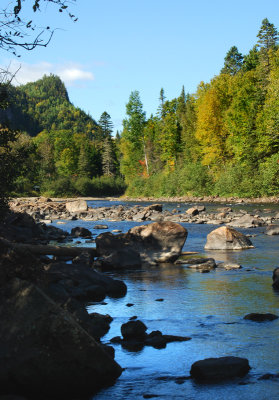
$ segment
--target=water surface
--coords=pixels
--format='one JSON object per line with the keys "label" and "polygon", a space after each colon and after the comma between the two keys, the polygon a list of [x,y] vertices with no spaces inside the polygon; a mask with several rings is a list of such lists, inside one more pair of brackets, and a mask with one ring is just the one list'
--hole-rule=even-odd
{"label": "water surface", "polygon": [[[106,344],[114,336],[120,335],[120,326],[135,315],[147,325],[149,334],[152,330],[160,330],[165,334],[183,335],[192,337],[191,341],[168,344],[166,348],[158,350],[148,346],[138,352],[130,352],[115,344],[116,360],[125,370],[114,386],[103,390],[93,397],[97,400],[124,399],[142,399],[144,395],[154,395],[161,399],[192,399],[203,400],[208,399],[221,400],[249,399],[272,400],[278,398],[279,388],[279,380],[257,380],[265,373],[279,373],[279,345],[278,341],[279,321],[259,323],[243,320],[244,315],[253,312],[269,312],[279,315],[279,296],[272,288],[272,271],[278,264],[278,250],[279,236],[265,236],[263,227],[240,232],[258,235],[251,238],[255,248],[242,251],[203,251],[206,235],[218,226],[185,224],[189,234],[183,250],[188,251],[196,251],[207,257],[213,257],[218,261],[229,261],[241,264],[243,268],[237,271],[227,271],[220,269],[205,274],[193,271],[184,266],[169,264],[129,271],[109,273],[109,275],[122,280],[127,284],[128,294],[122,299],[106,299],[104,304],[93,304],[88,307],[89,312],[109,313],[113,318],[110,330],[103,340]],[[247,377],[217,384],[198,384],[188,379],[176,379],[188,376],[193,362],[209,357],[219,357],[229,355],[248,358],[252,368]],[[99,222],[79,221],[66,221],[63,228],[69,230],[74,226],[81,225],[89,229],[96,235],[106,230],[95,230],[94,226]],[[124,232],[140,223],[101,221],[109,226],[109,230],[120,229]],[[279,206],[253,205],[246,206],[250,212],[256,208],[262,210],[271,208],[276,210]],[[176,208],[177,204],[168,203],[165,207],[169,209]],[[101,202],[93,203],[97,206],[109,205]],[[190,205],[182,205],[179,209],[188,208]],[[243,204],[231,208],[245,208]],[[133,303],[133,307],[127,307],[127,303]],[[209,205],[213,209],[221,206]],[[156,299],[165,299],[161,303]]]}

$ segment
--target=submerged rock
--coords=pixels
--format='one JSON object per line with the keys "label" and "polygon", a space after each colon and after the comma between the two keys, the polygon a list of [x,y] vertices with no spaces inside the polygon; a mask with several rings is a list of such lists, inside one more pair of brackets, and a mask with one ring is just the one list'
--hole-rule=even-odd
{"label": "submerged rock", "polygon": [[209,233],[207,236],[207,241],[204,248],[207,250],[236,250],[252,248],[254,247],[249,239],[243,234],[239,232],[232,228],[226,226],[222,226]]}
{"label": "submerged rock", "polygon": [[258,322],[272,321],[279,318],[277,315],[269,313],[249,313],[251,314],[247,314],[244,318],[245,320],[249,320],[253,321]]}
{"label": "submerged rock", "polygon": [[210,358],[198,361],[192,364],[190,373],[193,378],[197,380],[204,381],[215,381],[227,379],[237,377],[243,377],[248,373],[251,368],[247,359],[238,357],[227,356],[227,357],[214,358]]}
{"label": "submerged rock", "polygon": [[222,262],[217,265],[218,268],[223,268],[227,270],[235,270],[242,269],[242,266],[240,264],[234,263]]}
{"label": "submerged rock", "polygon": [[120,376],[122,369],[110,356],[76,321],[72,316],[57,305],[40,289],[35,285],[17,279],[3,289],[0,294],[1,298],[0,314],[1,318],[0,333],[1,337],[0,348],[0,379],[1,389],[7,393],[16,393],[35,396],[39,398],[72,398],[92,394],[101,387],[113,383],[116,378]]}

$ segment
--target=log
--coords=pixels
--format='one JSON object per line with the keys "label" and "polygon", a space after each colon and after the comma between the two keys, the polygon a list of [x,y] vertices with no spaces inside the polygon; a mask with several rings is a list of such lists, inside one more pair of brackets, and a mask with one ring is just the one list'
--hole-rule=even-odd
{"label": "log", "polygon": [[18,243],[12,243],[6,240],[1,239],[1,241],[10,247],[21,250],[28,250],[34,254],[41,255],[49,255],[64,256],[75,257],[79,255],[84,252],[89,253],[93,257],[98,256],[97,249],[90,247],[70,247],[64,246],[42,245],[38,245]]}

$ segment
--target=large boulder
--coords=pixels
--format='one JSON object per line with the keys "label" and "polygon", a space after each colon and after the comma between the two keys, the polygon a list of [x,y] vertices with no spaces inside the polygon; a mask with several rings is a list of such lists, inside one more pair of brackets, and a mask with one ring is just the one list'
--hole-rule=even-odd
{"label": "large boulder", "polygon": [[63,262],[58,262],[56,263],[52,263],[45,267],[46,278],[48,283],[47,289],[51,297],[55,296],[56,292],[61,290],[66,291],[67,295],[86,302],[91,301],[102,301],[107,295],[115,298],[122,297],[127,293],[127,288],[124,282],[114,279],[95,270],[83,264],[75,263],[71,265]]}
{"label": "large boulder", "polygon": [[241,217],[229,223],[229,225],[233,227],[248,228],[253,228],[265,225],[265,222],[261,219],[252,215],[248,214],[246,214]]}
{"label": "large boulder", "polygon": [[190,373],[193,378],[199,380],[204,381],[209,381],[222,380],[237,377],[243,377],[249,372],[250,368],[248,360],[244,358],[228,356],[229,357],[210,358],[202,360],[196,362],[192,365]]}
{"label": "large boulder", "polygon": [[73,317],[56,304],[40,289],[36,286],[27,282],[16,279],[9,285],[2,289],[0,296],[1,303],[0,310],[1,321],[0,332],[1,337],[0,348],[0,380],[1,390],[6,393],[17,393],[38,398],[70,398],[81,397],[85,395],[91,395],[100,388],[114,382],[116,378],[120,376],[122,369],[111,357],[108,352],[91,337],[76,321]]}
{"label": "large boulder", "polygon": [[205,250],[237,250],[244,249],[253,248],[251,241],[243,234],[231,228],[226,226],[222,226],[209,233],[207,236],[207,241],[205,245]]}
{"label": "large boulder", "polygon": [[130,248],[139,254],[142,263],[147,263],[151,264],[163,262],[173,262],[178,258],[187,237],[187,230],[179,224],[168,221],[163,222],[157,222],[146,225],[137,226],[131,229],[125,234],[114,235],[110,233],[101,233],[96,239],[96,246],[98,253],[102,256],[109,256],[116,252],[126,248]]}
{"label": "large boulder", "polygon": [[81,199],[78,199],[78,200],[67,202],[66,203],[66,210],[71,213],[76,213],[83,212],[88,210],[88,206],[86,201]]}

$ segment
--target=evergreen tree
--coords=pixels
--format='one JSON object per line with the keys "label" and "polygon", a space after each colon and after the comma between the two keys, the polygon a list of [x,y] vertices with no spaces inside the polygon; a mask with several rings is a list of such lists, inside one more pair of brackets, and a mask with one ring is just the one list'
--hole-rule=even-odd
{"label": "evergreen tree", "polygon": [[240,69],[242,65],[243,57],[241,53],[238,50],[236,46],[232,46],[234,47],[231,47],[229,51],[228,51],[224,60],[224,66],[221,71],[221,73],[226,74],[235,75]]}
{"label": "evergreen tree", "polygon": [[148,162],[145,150],[144,132],[145,120],[145,115],[138,91],[133,91],[129,97],[129,101],[126,106],[126,113],[128,117],[123,122],[123,130],[121,140],[121,149],[122,153],[121,170],[125,177],[128,181],[131,177],[134,177],[142,173],[143,164],[148,171]]}
{"label": "evergreen tree", "polygon": [[277,47],[278,36],[278,32],[274,25],[275,24],[270,23],[266,17],[262,22],[262,25],[259,32],[257,36],[259,39],[258,38],[258,43],[259,47],[264,49],[267,50],[273,49]]}
{"label": "evergreen tree", "polygon": [[269,22],[267,18],[262,21],[262,25],[259,32],[257,36],[258,38],[258,45],[260,49],[259,56],[260,54],[260,59],[263,85],[266,86],[267,84],[267,76],[270,72],[270,58],[272,51],[276,50],[277,46],[278,38],[278,32],[274,25]]}
{"label": "evergreen tree", "polygon": [[256,68],[259,63],[259,54],[258,47],[256,44],[249,52],[247,55],[244,55],[243,60],[242,70],[245,72],[249,71]]}
{"label": "evergreen tree", "polygon": [[164,89],[162,88],[161,87],[159,98],[159,102],[158,113],[160,117],[163,117],[164,115],[164,105],[166,98],[164,93]]}
{"label": "evergreen tree", "polygon": [[85,144],[83,142],[82,145],[81,144],[80,149],[78,161],[78,172],[79,176],[90,177],[90,169],[91,171],[90,164],[90,159],[89,150]]}
{"label": "evergreen tree", "polygon": [[101,116],[98,122],[100,129],[102,139],[103,138],[111,138],[111,137],[113,130],[113,123],[112,123],[110,115],[105,111],[104,111]]}
{"label": "evergreen tree", "polygon": [[103,175],[110,176],[111,176],[115,175],[116,159],[113,143],[112,139],[110,137],[106,137],[104,140],[103,144],[102,153],[102,169]]}

